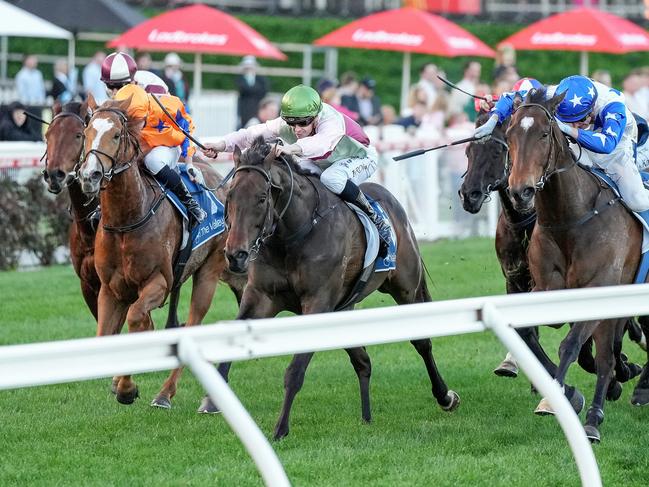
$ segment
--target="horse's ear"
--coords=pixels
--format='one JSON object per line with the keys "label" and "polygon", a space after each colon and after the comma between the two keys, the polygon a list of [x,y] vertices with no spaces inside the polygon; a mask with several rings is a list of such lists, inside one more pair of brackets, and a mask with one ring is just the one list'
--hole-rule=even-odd
{"label": "horse's ear", "polygon": [[269,152],[264,159],[263,164],[266,168],[269,168],[276,158],[275,156],[278,143],[273,144],[275,145],[270,146],[270,150]]}
{"label": "horse's ear", "polygon": [[88,110],[91,112],[95,111],[97,107],[97,104],[95,99],[92,93],[88,93],[87,99],[84,103],[86,104]]}
{"label": "horse's ear", "polygon": [[241,156],[242,153],[241,150],[238,145],[235,145],[233,153],[233,158],[235,166],[237,166],[240,164]]}
{"label": "horse's ear", "polygon": [[59,101],[55,101],[52,107],[52,115],[55,116],[62,112],[62,106],[60,102]]}
{"label": "horse's ear", "polygon": [[134,95],[130,95],[128,98],[117,101],[114,107],[126,113],[131,103],[133,96]]}
{"label": "horse's ear", "polygon": [[514,111],[518,109],[521,104],[523,103],[523,99],[520,93],[518,92],[517,92],[514,97],[513,102],[513,107]]}
{"label": "horse's ear", "polygon": [[547,107],[550,113],[555,114],[556,110],[559,105],[564,99],[566,95],[567,91],[565,91],[559,94],[555,94],[548,102]]}

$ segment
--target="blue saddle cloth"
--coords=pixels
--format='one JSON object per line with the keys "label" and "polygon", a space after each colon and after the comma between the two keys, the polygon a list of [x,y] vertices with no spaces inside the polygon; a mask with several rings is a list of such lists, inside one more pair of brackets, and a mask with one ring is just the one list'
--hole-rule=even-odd
{"label": "blue saddle cloth", "polygon": [[374,200],[368,196],[366,196],[376,213],[385,219],[389,223],[391,230],[391,236],[387,254],[384,258],[377,256],[374,269],[377,272],[387,271],[396,269],[396,263],[397,241],[393,225],[387,213],[376,200]]}
{"label": "blue saddle cloth", "polygon": [[[192,250],[194,250],[225,231],[224,206],[216,197],[212,192],[207,190],[200,185],[190,180],[186,168],[186,164],[178,164],[181,177],[186,186],[192,195],[207,214],[207,218],[200,224],[193,227],[191,234],[191,238]],[[183,218],[188,221],[188,214],[185,207],[171,191],[166,191],[166,195],[175,208],[179,211]]]}
{"label": "blue saddle cloth", "polygon": [[[639,267],[636,273],[634,283],[645,283],[649,272],[649,251],[646,251],[647,247],[647,239],[649,235],[649,210],[641,212],[635,212],[628,210],[640,221],[644,228],[643,231],[643,242],[642,247],[643,251]],[[582,166],[585,169],[590,171],[611,187],[618,196],[620,196],[619,190],[616,183],[601,169],[592,167]],[[649,173],[642,171],[640,172],[645,186],[649,186]]]}

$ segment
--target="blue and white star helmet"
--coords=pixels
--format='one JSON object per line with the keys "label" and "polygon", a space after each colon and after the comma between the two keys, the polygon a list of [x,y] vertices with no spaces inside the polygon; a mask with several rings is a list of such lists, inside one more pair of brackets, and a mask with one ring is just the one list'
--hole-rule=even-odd
{"label": "blue and white star helmet", "polygon": [[580,121],[586,117],[593,109],[597,98],[597,91],[593,83],[589,78],[579,75],[575,75],[563,79],[556,88],[556,95],[566,92],[564,99],[557,108],[556,116],[560,120],[567,123]]}
{"label": "blue and white star helmet", "polygon": [[513,86],[513,92],[520,92],[524,96],[532,89],[539,90],[543,88],[543,85],[537,80],[533,78],[529,78],[525,77],[527,78],[522,78],[517,81]]}

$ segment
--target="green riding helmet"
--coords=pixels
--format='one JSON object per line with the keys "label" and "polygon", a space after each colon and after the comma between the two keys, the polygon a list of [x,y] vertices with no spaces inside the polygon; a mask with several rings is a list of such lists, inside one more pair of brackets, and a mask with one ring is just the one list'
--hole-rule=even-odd
{"label": "green riding helmet", "polygon": [[284,120],[290,123],[316,117],[322,108],[322,102],[318,93],[311,87],[303,85],[297,85],[286,92],[282,99],[280,115]]}

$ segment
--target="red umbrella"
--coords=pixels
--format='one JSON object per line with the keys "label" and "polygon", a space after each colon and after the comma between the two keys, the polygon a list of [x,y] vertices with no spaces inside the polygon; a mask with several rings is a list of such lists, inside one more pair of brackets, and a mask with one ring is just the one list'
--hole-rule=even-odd
{"label": "red umbrella", "polygon": [[402,106],[405,102],[410,81],[410,53],[414,52],[448,57],[465,56],[473,56],[494,57],[494,51],[472,34],[442,17],[415,8],[402,8],[377,13],[364,17],[338,29],[316,40],[315,45],[396,51],[405,52],[404,58],[402,84]]}
{"label": "red umbrella", "polygon": [[581,74],[588,74],[587,52],[624,53],[649,50],[649,34],[642,28],[627,20],[605,12],[590,8],[579,8],[574,10],[552,16],[534,23],[504,40],[500,44],[509,44],[518,49],[525,50],[551,50],[578,51],[582,53],[581,62]]}
{"label": "red umbrella", "polygon": [[195,70],[195,91],[200,91],[200,53],[207,53],[233,55],[254,55],[259,57],[285,60],[286,56],[264,37],[249,26],[232,16],[213,8],[200,4],[190,6],[169,11],[139,24],[108,43],[109,47],[123,46],[148,51],[175,51],[196,53]]}

